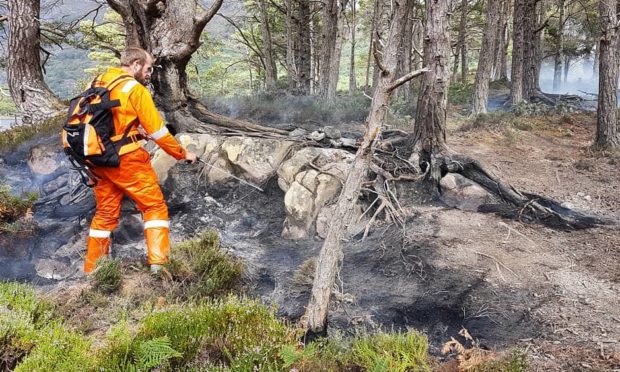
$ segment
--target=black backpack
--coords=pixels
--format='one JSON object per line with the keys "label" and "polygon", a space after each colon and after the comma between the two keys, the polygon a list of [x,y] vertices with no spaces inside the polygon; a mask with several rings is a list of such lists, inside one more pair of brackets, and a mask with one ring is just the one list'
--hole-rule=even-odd
{"label": "black backpack", "polygon": [[118,167],[120,163],[119,150],[128,140],[127,136],[132,126],[128,127],[120,140],[115,141],[111,139],[116,135],[112,115],[112,108],[120,106],[120,100],[110,100],[110,92],[121,83],[133,78],[128,75],[121,75],[105,85],[97,87],[96,84],[100,77],[96,78],[88,89],[77,96],[71,99],[66,122],[61,133],[64,150],[75,169],[79,171],[83,181],[89,188],[97,184],[96,175],[90,167],[95,166]]}

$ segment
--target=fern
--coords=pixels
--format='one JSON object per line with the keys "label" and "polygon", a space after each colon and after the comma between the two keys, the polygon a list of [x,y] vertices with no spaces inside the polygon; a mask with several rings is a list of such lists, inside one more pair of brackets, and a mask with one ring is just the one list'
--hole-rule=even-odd
{"label": "fern", "polygon": [[156,338],[140,343],[135,350],[136,361],[139,363],[138,368],[140,370],[148,370],[159,366],[170,359],[182,357],[182,354],[171,347],[171,343],[167,336]]}

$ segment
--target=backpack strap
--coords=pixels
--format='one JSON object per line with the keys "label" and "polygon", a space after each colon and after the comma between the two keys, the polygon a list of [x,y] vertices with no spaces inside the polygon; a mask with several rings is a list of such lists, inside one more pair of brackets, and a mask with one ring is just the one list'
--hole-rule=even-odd
{"label": "backpack strap", "polygon": [[[112,108],[120,106],[120,100],[116,99],[117,100],[111,100],[95,104],[90,105],[89,113],[93,113],[97,111],[108,110]],[[114,88],[120,84],[133,78],[129,75],[124,74],[119,76],[115,78],[110,82],[103,87],[111,92]]]}

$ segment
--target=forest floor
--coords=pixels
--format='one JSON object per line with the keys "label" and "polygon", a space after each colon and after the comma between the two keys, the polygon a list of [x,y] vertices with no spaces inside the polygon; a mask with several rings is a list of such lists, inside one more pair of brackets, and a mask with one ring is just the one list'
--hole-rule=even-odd
{"label": "forest floor", "polygon": [[[522,337],[512,341],[529,352],[531,370],[542,371],[593,370],[620,370],[620,230],[617,226],[576,231],[558,231],[543,226],[510,221],[496,216],[442,208],[441,212],[435,210],[437,227],[434,260],[447,270],[484,273],[480,277],[501,294],[484,298],[485,292],[478,293],[479,313],[468,315],[501,323],[511,319],[511,313],[520,313],[523,317],[512,330],[516,336],[529,327]],[[482,161],[490,171],[519,190],[546,196],[588,213],[620,220],[620,154],[593,153],[589,148],[595,132],[596,120],[594,114],[580,114],[533,117],[511,118],[512,126],[498,125],[499,113],[489,116],[479,128],[466,131],[458,130],[463,120],[457,113],[452,115],[448,142],[451,149]],[[508,302],[499,304],[500,299]]]}
{"label": "forest floor", "polygon": [[[364,241],[358,235],[345,244],[343,265],[328,320],[331,334],[381,329],[388,330],[419,329],[428,335],[432,354],[442,359],[440,348],[464,327],[481,345],[498,350],[517,348],[527,352],[531,371],[620,371],[620,228],[613,226],[574,231],[562,231],[487,214],[451,208],[439,202],[420,204],[402,199],[402,203],[409,216],[404,228],[379,222]],[[592,215],[620,220],[620,153],[594,153],[589,148],[595,133],[596,120],[594,114],[582,113],[566,115],[524,116],[496,113],[470,121],[459,107],[453,107],[449,116],[448,143],[452,151],[480,160],[488,171],[521,191],[549,197]],[[274,179],[268,183],[265,194],[242,186],[228,190],[205,190],[196,186],[196,176],[183,165],[174,170],[182,175],[168,198],[175,237],[188,238],[209,226],[218,229],[228,250],[243,260],[249,282],[248,293],[276,306],[280,316],[297,321],[308,302],[313,260],[317,256],[323,242],[315,238],[293,243],[280,237],[284,216],[283,194]],[[125,213],[118,232],[118,246],[118,258],[138,258],[143,246],[140,224]],[[79,268],[81,261],[78,253],[84,246],[83,239],[62,249],[75,250],[74,265]],[[347,123],[337,127],[343,131],[360,132],[361,123]],[[84,286],[83,277],[76,273],[77,283],[68,281],[67,285]],[[47,253],[40,246],[34,250],[31,259]],[[42,286],[42,291],[64,286],[60,283]]]}

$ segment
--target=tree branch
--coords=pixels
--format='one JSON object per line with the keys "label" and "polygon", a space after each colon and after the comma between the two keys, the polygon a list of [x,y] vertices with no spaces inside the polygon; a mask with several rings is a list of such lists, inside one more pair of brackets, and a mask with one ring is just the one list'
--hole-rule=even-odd
{"label": "tree branch", "polygon": [[413,71],[403,76],[396,80],[386,89],[386,93],[390,93],[395,89],[412,79],[423,74],[424,73],[430,71],[430,69],[426,67],[421,69]]}
{"label": "tree branch", "polygon": [[224,0],[216,0],[209,9],[198,15],[194,19],[194,28],[193,33],[199,35],[203,30],[206,25],[213,17],[217,13],[221,6]]}
{"label": "tree branch", "polygon": [[123,19],[124,19],[129,16],[129,5],[127,1],[123,0],[106,0],[109,6],[115,11],[120,14]]}

